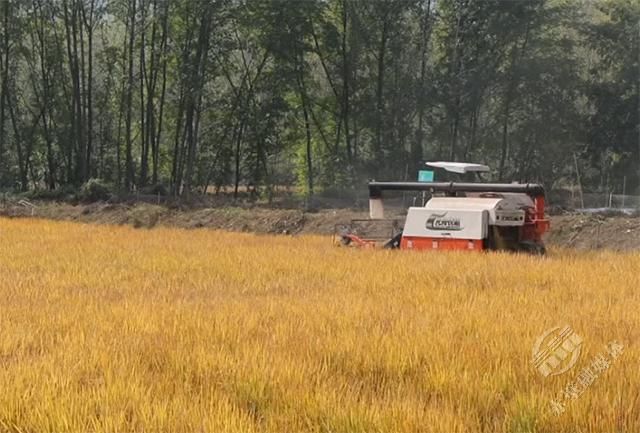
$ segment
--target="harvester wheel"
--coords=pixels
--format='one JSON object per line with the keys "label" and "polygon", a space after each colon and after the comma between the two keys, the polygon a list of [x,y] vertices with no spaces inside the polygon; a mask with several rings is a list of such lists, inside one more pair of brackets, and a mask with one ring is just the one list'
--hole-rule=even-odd
{"label": "harvester wheel", "polygon": [[535,255],[545,255],[546,253],[546,249],[544,245],[539,243],[533,242],[522,242],[519,244],[521,251],[522,251]]}
{"label": "harvester wheel", "polygon": [[402,236],[402,232],[394,237],[384,244],[383,248],[386,249],[399,249],[401,240]]}

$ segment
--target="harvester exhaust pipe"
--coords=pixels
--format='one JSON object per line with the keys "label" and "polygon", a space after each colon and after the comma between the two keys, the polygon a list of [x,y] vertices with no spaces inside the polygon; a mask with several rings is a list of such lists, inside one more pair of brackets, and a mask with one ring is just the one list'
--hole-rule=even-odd
{"label": "harvester exhaust pipe", "polygon": [[369,207],[371,219],[380,219],[384,218],[384,208],[382,200],[382,191],[386,190],[401,191],[417,191],[442,192],[449,195],[453,195],[457,192],[482,192],[505,193],[526,193],[535,200],[537,217],[543,220],[544,216],[544,204],[545,192],[543,187],[538,184],[475,183],[439,182],[428,183],[418,182],[381,182],[371,181],[368,183],[369,193]]}
{"label": "harvester exhaust pipe", "polygon": [[544,188],[538,184],[518,184],[496,183],[468,183],[446,182],[435,182],[431,183],[421,182],[381,182],[371,181],[368,185],[370,199],[377,198],[381,198],[382,190],[409,191],[419,191],[442,192],[452,194],[459,192],[484,192],[507,193],[525,193],[533,197],[545,196]]}

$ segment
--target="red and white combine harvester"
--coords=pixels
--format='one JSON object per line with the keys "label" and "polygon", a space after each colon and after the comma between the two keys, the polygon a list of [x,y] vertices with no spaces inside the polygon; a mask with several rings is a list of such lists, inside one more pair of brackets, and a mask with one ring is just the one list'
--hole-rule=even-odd
{"label": "red and white combine harvester", "polygon": [[[543,255],[545,251],[542,236],[551,226],[545,216],[545,196],[543,187],[537,184],[452,182],[380,182],[372,181],[368,183],[370,220],[355,220],[348,226],[343,226],[339,233],[341,244],[368,247],[397,248],[411,250],[498,250],[523,251]],[[397,220],[385,219],[384,213],[383,195],[385,191],[405,191],[423,192],[423,196],[430,195],[424,206],[409,207],[402,229]],[[470,174],[490,170],[484,165],[459,163],[427,163],[433,167],[440,167],[451,173]],[[377,222],[391,222],[392,229],[387,237],[368,237],[355,228],[364,222],[370,225]]]}

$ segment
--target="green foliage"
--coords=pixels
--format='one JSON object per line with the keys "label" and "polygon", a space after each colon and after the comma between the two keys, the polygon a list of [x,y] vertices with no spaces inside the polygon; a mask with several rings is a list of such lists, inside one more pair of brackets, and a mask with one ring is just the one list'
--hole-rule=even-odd
{"label": "green foliage", "polygon": [[96,177],[117,188],[174,193],[252,185],[265,192],[284,185],[299,185],[306,190],[343,191],[362,185],[367,179],[412,179],[423,159],[450,159],[488,163],[503,181],[540,181],[550,186],[575,182],[574,156],[578,158],[587,189],[620,190],[624,180],[628,191],[640,186],[639,99],[640,5],[634,0],[607,0],[602,2],[467,0],[308,0],[295,3],[277,0],[198,2],[182,0],[64,0],[7,0],[0,8],[0,61],[0,189],[57,190],[66,185],[77,187]]}
{"label": "green foliage", "polygon": [[74,186],[70,185],[66,185],[61,187],[54,190],[35,190],[28,193],[28,198],[36,200],[41,200],[64,201],[71,200],[75,199],[78,191]]}
{"label": "green foliage", "polygon": [[625,180],[632,185],[638,185],[640,181],[640,124],[640,34],[638,27],[640,20],[640,4],[633,1],[621,0],[600,2],[590,11],[593,15],[593,20],[584,24],[582,31],[597,61],[590,65],[585,80],[590,89],[587,95],[590,112],[587,131],[587,154],[593,165],[602,167],[597,178],[592,179],[593,184],[598,182],[603,189],[612,184],[619,189]]}
{"label": "green foliage", "polygon": [[77,195],[79,200],[85,202],[89,202],[106,201],[110,199],[112,195],[112,189],[110,185],[99,179],[92,178],[88,181],[82,185]]}

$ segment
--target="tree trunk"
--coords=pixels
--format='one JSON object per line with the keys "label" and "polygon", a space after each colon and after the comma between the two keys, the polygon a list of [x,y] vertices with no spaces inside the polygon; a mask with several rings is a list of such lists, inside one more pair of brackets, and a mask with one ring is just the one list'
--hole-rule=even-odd
{"label": "tree trunk", "polygon": [[234,181],[234,199],[237,199],[238,197],[240,178],[241,175],[240,170],[241,154],[240,154],[244,124],[242,120],[239,125],[237,134],[236,134],[234,158],[235,162]]}
{"label": "tree trunk", "polygon": [[[32,43],[34,47],[38,47],[38,57],[40,73],[39,78],[41,82],[42,90],[39,100],[39,104],[42,108],[42,127],[46,148],[46,159],[45,182],[49,190],[54,190],[56,185],[56,169],[52,135],[50,122],[53,117],[53,110],[51,98],[50,64],[47,60],[47,40],[45,32],[46,22],[40,2],[34,2],[34,7],[36,19],[35,32],[35,37],[32,32]],[[39,94],[36,90],[38,84],[33,82],[34,94]]]}
{"label": "tree trunk", "polygon": [[168,32],[169,0],[164,0],[165,7],[163,12],[162,23],[161,49],[162,63],[162,82],[159,103],[159,108],[157,124],[157,129],[154,133],[154,139],[152,151],[153,169],[152,177],[154,185],[158,183],[159,158],[160,148],[160,143],[162,132],[167,79],[167,66],[168,44],[167,46]]}
{"label": "tree trunk", "polygon": [[125,189],[130,192],[133,185],[134,173],[132,150],[132,101],[134,82],[133,66],[134,62],[133,54],[135,39],[135,30],[136,8],[137,0],[130,1],[130,25],[129,32],[128,63],[127,88],[125,107],[126,111],[125,130],[126,137],[125,164]]}
{"label": "tree trunk", "polygon": [[[70,13],[69,8],[68,0],[63,0],[63,7],[67,53],[71,82],[70,113],[70,142],[68,145],[68,171],[69,177],[68,182],[72,182],[76,184],[82,183],[81,167],[84,161],[79,151],[82,146],[80,137],[81,125],[81,114],[82,110],[81,101],[80,87],[79,66],[77,44],[77,9],[76,0],[72,0]],[[73,165],[74,154],[75,156],[75,168]]]}
{"label": "tree trunk", "polygon": [[77,144],[77,171],[78,183],[81,184],[87,180],[87,173],[86,156],[87,152],[85,130],[85,108],[87,105],[86,97],[87,93],[85,88],[86,84],[86,76],[84,38],[84,27],[80,21],[80,17],[81,11],[84,7],[80,0],[74,0],[75,2],[72,22],[74,55],[79,68],[77,86],[77,112],[78,126],[77,135],[78,139]]}
{"label": "tree trunk", "polygon": [[198,144],[197,139],[199,122],[197,121],[201,103],[203,90],[204,86],[207,56],[209,48],[209,39],[211,20],[211,5],[206,5],[200,22],[200,26],[194,61],[191,66],[193,73],[191,82],[193,83],[193,91],[187,99],[188,101],[185,127],[187,130],[187,154],[186,167],[184,179],[184,190],[188,195],[191,192]]}
{"label": "tree trunk", "polygon": [[[145,103],[145,83],[148,79],[148,73],[146,61],[146,7],[145,0],[140,0],[140,39],[139,62],[139,85],[140,107],[140,168],[139,187],[143,187],[147,185],[148,169],[149,135],[148,129],[150,117],[148,114],[148,104],[153,102],[153,95],[147,90]],[[154,68],[151,64],[150,68]],[[152,51],[151,56],[154,56]]]}
{"label": "tree trunk", "polygon": [[350,128],[349,124],[350,110],[350,74],[349,55],[347,51],[348,14],[347,6],[348,4],[348,0],[342,0],[342,39],[341,43],[342,63],[342,80],[343,84],[342,95],[342,116],[345,133],[345,139],[347,158],[350,164],[352,163],[353,155],[350,137]]}
{"label": "tree trunk", "polygon": [[377,76],[376,101],[376,116],[375,135],[376,133],[374,152],[374,161],[376,167],[381,167],[384,158],[383,151],[382,134],[384,118],[384,90],[385,68],[385,56],[388,37],[388,22],[387,18],[388,12],[386,12],[383,21],[380,41],[378,49]]}
{"label": "tree trunk", "polygon": [[2,57],[2,72],[0,102],[0,181],[3,180],[6,163],[4,159],[4,153],[6,148],[5,141],[6,105],[8,94],[8,76],[10,57],[10,41],[8,27],[9,29],[9,19],[11,0],[5,0],[3,3],[3,24],[4,30]]}
{"label": "tree trunk", "polygon": [[314,182],[312,156],[312,144],[310,120],[308,110],[309,111],[307,93],[304,75],[304,60],[303,53],[300,53],[299,57],[298,72],[298,77],[299,91],[302,104],[303,116],[305,126],[306,142],[306,155],[307,183],[308,192],[309,196],[313,196],[314,192]]}
{"label": "tree trunk", "polygon": [[431,32],[430,25],[431,0],[426,0],[426,7],[421,22],[421,34],[420,51],[421,55],[420,62],[420,75],[416,100],[418,121],[418,125],[413,143],[410,152],[412,163],[416,170],[420,168],[418,165],[424,157],[424,126],[426,85],[427,57],[428,44]]}
{"label": "tree trunk", "polygon": [[505,167],[509,152],[508,127],[510,117],[513,94],[515,90],[516,84],[515,68],[520,57],[524,55],[528,41],[530,28],[530,23],[527,23],[523,43],[518,51],[517,45],[517,41],[514,45],[509,68],[509,76],[507,82],[503,105],[502,122],[502,140],[500,158],[498,173],[498,179],[503,182],[505,175]]}
{"label": "tree trunk", "polygon": [[95,0],[90,0],[89,5],[89,13],[88,20],[83,6],[83,12],[88,40],[88,65],[86,91],[87,98],[86,103],[87,129],[86,158],[87,176],[92,178],[94,171],[92,162],[93,140],[93,49],[94,27],[94,18]]}

